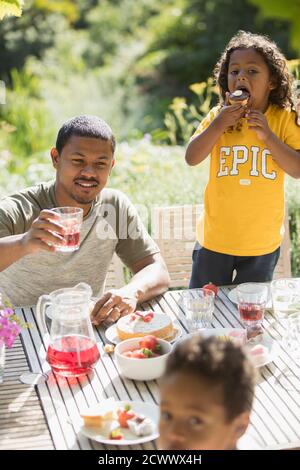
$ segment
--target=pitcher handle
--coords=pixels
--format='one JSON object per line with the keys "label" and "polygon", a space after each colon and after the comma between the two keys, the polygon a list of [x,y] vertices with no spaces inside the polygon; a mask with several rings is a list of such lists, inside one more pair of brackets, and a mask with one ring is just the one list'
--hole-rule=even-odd
{"label": "pitcher handle", "polygon": [[45,310],[47,306],[52,305],[52,303],[51,299],[49,295],[43,295],[39,297],[36,308],[36,315],[37,321],[43,340],[47,346],[49,342],[50,338],[50,336],[47,327],[45,317]]}

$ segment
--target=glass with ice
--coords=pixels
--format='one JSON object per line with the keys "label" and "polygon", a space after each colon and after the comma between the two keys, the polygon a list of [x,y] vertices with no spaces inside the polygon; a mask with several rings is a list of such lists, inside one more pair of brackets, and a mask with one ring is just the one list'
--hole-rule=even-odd
{"label": "glass with ice", "polygon": [[82,223],[83,217],[83,209],[76,207],[59,207],[51,209],[52,211],[59,215],[59,222],[64,228],[64,232],[63,237],[62,244],[56,245],[56,251],[61,252],[71,252],[75,251],[79,249],[80,241],[80,231]]}
{"label": "glass with ice", "polygon": [[271,282],[271,290],[273,306],[274,313],[277,318],[282,319],[286,319],[292,314],[300,311],[300,279],[288,279],[278,279]]}
{"label": "glass with ice", "polygon": [[213,317],[215,295],[214,292],[199,288],[201,289],[195,289],[185,292],[181,293],[182,302],[182,306],[185,313],[188,328],[190,332],[195,332],[201,329],[205,328],[210,327]]}

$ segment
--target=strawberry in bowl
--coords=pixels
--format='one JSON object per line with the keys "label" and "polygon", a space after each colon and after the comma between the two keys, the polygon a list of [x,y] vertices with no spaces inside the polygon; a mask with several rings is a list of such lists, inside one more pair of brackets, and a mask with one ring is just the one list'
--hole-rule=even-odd
{"label": "strawberry in bowl", "polygon": [[130,349],[123,352],[123,355],[127,357],[139,359],[145,359],[161,355],[161,346],[158,341],[158,338],[152,335],[148,335],[139,340],[139,344],[137,348]]}
{"label": "strawberry in bowl", "polygon": [[133,380],[153,380],[159,378],[164,372],[166,362],[173,346],[167,341],[150,335],[139,338],[131,338],[118,343],[115,349],[115,356],[118,367],[122,375]]}

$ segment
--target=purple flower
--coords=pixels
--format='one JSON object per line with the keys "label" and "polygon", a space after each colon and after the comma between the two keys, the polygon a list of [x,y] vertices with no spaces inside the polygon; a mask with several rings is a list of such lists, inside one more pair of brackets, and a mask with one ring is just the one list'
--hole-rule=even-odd
{"label": "purple flower", "polygon": [[0,299],[0,345],[4,344],[6,346],[10,348],[12,347],[16,338],[21,332],[21,326],[29,326],[22,323],[20,319],[16,316],[14,310],[10,307],[4,306],[1,301],[1,296]]}

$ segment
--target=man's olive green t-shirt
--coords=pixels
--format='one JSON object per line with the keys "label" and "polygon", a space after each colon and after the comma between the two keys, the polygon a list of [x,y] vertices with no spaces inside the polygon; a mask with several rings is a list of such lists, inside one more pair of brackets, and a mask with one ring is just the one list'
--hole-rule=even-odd
{"label": "man's olive green t-shirt", "polygon": [[[102,190],[83,222],[80,234],[80,249],[71,253],[55,253],[43,251],[24,256],[0,273],[0,291],[9,298],[15,306],[22,306],[35,305],[40,295],[49,293],[56,289],[75,286],[78,282],[87,282],[92,288],[94,297],[103,293],[107,271],[113,255],[115,252],[127,266],[131,267],[134,263],[148,256],[159,252],[158,248],[147,232],[138,215],[134,206],[124,194],[117,190],[107,188]],[[49,209],[57,206],[55,198],[54,181],[46,183],[42,183],[4,198],[0,202],[0,238],[27,232],[42,209]]]}

